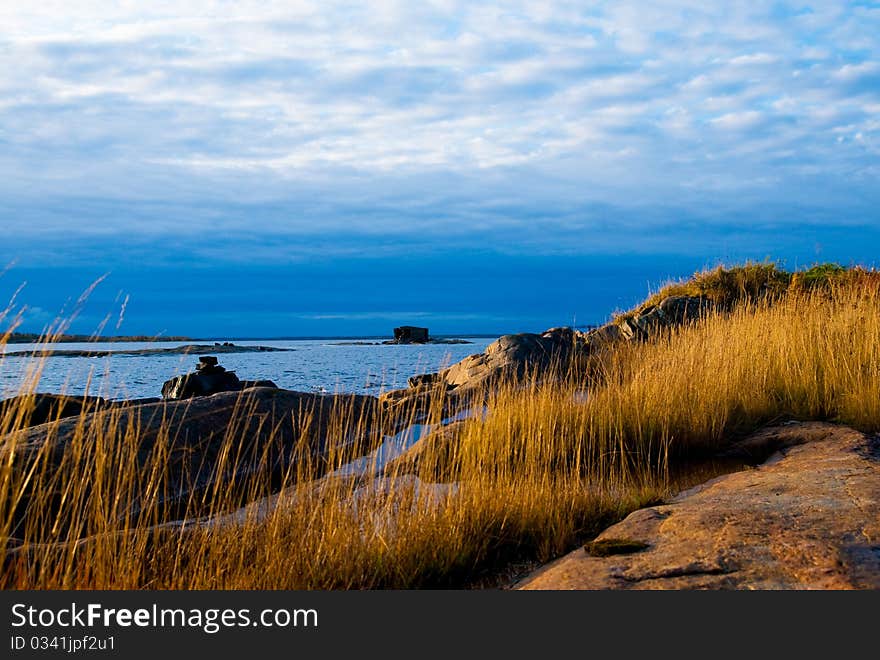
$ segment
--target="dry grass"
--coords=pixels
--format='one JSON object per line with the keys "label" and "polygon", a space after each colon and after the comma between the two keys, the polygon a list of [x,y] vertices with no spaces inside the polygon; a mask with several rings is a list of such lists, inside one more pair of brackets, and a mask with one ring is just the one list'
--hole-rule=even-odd
{"label": "dry grass", "polygon": [[[1,581],[4,588],[400,588],[468,585],[510,562],[548,559],[597,533],[602,527],[674,488],[669,469],[718,449],[738,435],[779,417],[838,420],[868,431],[880,430],[880,293],[873,273],[852,270],[821,277],[821,287],[789,275],[772,296],[742,296],[738,305],[667,333],[648,343],[623,343],[594,364],[587,377],[545,378],[500,387],[488,397],[486,416],[466,421],[457,440],[426,454],[419,465],[420,480],[398,473],[379,480],[338,476],[317,479],[319,472],[305,460],[286,476],[281,493],[236,515],[206,524],[175,525],[157,504],[169,480],[161,442],[146,463],[137,460],[138,428],[124,429],[122,443],[83,433],[67,447],[61,464],[50,462],[48,450],[23,466],[13,443],[22,412],[3,409],[0,426],[7,438],[0,478],[0,530],[8,540],[27,492],[30,522],[8,554]],[[237,509],[241,500],[222,488],[203,495],[216,515]],[[256,479],[246,485],[255,500],[278,489]],[[351,455],[338,455],[319,471],[341,466]],[[136,496],[148,504],[133,514],[129,504]],[[237,439],[230,433],[226,450],[232,457]],[[339,418],[339,432],[358,421]],[[754,279],[734,284],[746,293]],[[453,483],[432,486],[439,474]]]}

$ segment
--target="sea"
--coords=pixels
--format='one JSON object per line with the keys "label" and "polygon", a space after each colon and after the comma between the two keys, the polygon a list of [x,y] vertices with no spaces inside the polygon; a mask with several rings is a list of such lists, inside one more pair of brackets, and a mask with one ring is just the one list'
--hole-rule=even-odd
{"label": "sea", "polygon": [[[251,345],[290,349],[286,351],[218,354],[220,365],[236,373],[241,380],[272,380],[281,388],[307,392],[377,394],[383,391],[405,387],[409,377],[418,374],[435,372],[472,354],[481,353],[496,337],[464,337],[468,344],[384,345],[374,338],[262,340],[232,340],[235,345]],[[14,395],[36,381],[36,388],[29,391],[99,396],[114,400],[161,396],[162,383],[174,376],[194,371],[199,354],[119,355],[96,357],[55,356],[38,358],[9,356],[5,353],[51,350],[128,351],[142,349],[171,348],[187,343],[208,344],[223,343],[230,340],[221,338],[188,342],[101,342],[45,344],[10,344],[0,347],[0,399]]]}

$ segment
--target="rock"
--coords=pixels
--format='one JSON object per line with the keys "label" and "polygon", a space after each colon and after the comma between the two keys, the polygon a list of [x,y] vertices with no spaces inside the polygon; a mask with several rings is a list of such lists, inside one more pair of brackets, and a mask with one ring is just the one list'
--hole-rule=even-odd
{"label": "rock", "polygon": [[107,401],[100,397],[95,397],[40,393],[29,395],[19,395],[0,402],[0,419],[6,418],[6,412],[14,410],[16,415],[21,415],[14,425],[19,428],[38,425],[46,422],[63,418],[79,416],[84,411],[89,412],[102,405],[106,405]]}
{"label": "rock", "polygon": [[713,308],[714,304],[710,299],[702,297],[680,296],[673,296],[665,299],[658,304],[659,310],[663,313],[664,319],[667,324],[679,324],[699,319],[704,314],[708,311]]}
{"label": "rock", "polygon": [[413,376],[408,379],[408,387],[415,388],[426,386],[431,386],[443,382],[443,380],[439,374],[423,374],[419,375]]}
{"label": "rock", "polygon": [[277,385],[274,381],[268,380],[240,380],[241,389],[248,389],[258,387],[265,387],[269,388],[278,389]]}
{"label": "rock", "polygon": [[427,374],[411,377],[409,389],[388,391],[379,398],[392,418],[397,417],[401,426],[424,417],[430,409],[440,411],[444,418],[481,403],[482,398],[489,388],[503,381],[523,379],[530,372],[546,371],[553,366],[564,372],[572,365],[574,358],[589,355],[590,346],[586,334],[569,328],[553,328],[541,334],[527,333],[503,336],[488,346],[484,353],[472,355],[436,374]]}
{"label": "rock", "polygon": [[[199,362],[197,366],[197,370],[201,372],[207,372],[210,370],[218,368],[218,358],[215,356],[199,356]],[[220,343],[215,343],[215,346],[220,346]]]}
{"label": "rock", "polygon": [[397,416],[409,423],[432,408],[443,411],[443,416],[449,416],[474,405],[481,405],[479,400],[485,395],[487,388],[505,380],[520,380],[531,371],[545,371],[554,364],[563,372],[571,366],[575,357],[589,355],[590,346],[586,334],[569,328],[553,328],[541,334],[527,333],[503,336],[488,346],[484,353],[472,355],[436,374],[422,374],[409,379],[410,389],[388,391],[379,398],[392,417]]}
{"label": "rock", "polygon": [[201,356],[197,365],[196,372],[175,377],[163,383],[161,391],[163,398],[175,400],[188,398],[196,396],[206,396],[220,392],[237,391],[243,388],[242,384],[235,374],[218,365],[218,358],[214,356]]}
{"label": "rock", "polygon": [[384,404],[396,414],[410,419],[412,410],[424,411],[430,408],[430,397],[443,396],[443,411],[454,414],[464,406],[472,405],[477,392],[486,390],[501,382],[522,380],[532,374],[542,377],[581,373],[585,359],[600,349],[604,351],[620,340],[648,340],[661,328],[677,325],[696,319],[713,305],[709,299],[700,297],[677,296],[665,299],[657,305],[587,332],[565,327],[552,328],[540,334],[528,333],[505,335],[489,345],[483,353],[469,356],[436,374],[422,374],[409,379],[410,389],[387,392],[381,398]]}
{"label": "rock", "polygon": [[562,370],[566,369],[571,358],[578,354],[588,354],[589,346],[585,334],[569,328],[553,328],[541,334],[524,333],[503,336],[488,346],[483,354],[473,355],[441,372],[439,377],[451,388],[473,388],[508,378],[523,378],[531,369],[544,369],[555,366]]}
{"label": "rock", "polygon": [[428,328],[412,326],[401,326],[394,329],[394,338],[393,342],[398,344],[421,343],[427,343],[429,340],[429,332]]}
{"label": "rock", "polygon": [[681,296],[672,296],[662,300],[659,304],[646,308],[637,313],[620,319],[616,324],[624,338],[628,340],[646,340],[652,337],[661,328],[675,326],[697,320],[707,311],[713,308],[713,303],[710,299],[703,297]]}
{"label": "rock", "polygon": [[[187,502],[191,506],[186,515],[196,515],[202,499],[193,495],[211,488],[229,489],[233,483],[247,496],[247,476],[258,474],[267,485],[279,481],[288,469],[304,460],[309,462],[314,476],[331,467],[325,460],[331,452],[349,454],[354,458],[370,452],[382,440],[375,423],[379,401],[373,397],[353,395],[326,396],[269,388],[256,388],[239,392],[229,392],[179,401],[166,401],[123,407],[41,425],[19,431],[0,448],[0,460],[13,462],[15,471],[24,471],[44,456],[49,474],[61,463],[67,447],[74,443],[84,446],[128,447],[132,458],[143,468],[155,460],[154,451],[164,451],[161,460],[168,479],[161,491],[166,494],[160,505],[183,514]],[[339,438],[339,418],[354,420],[346,438]],[[130,429],[138,429],[138,446],[130,448]],[[16,518],[27,517],[27,492]],[[128,504],[134,512],[145,504],[135,499]],[[4,448],[15,446],[15,457],[10,457]]]}
{"label": "rock", "polygon": [[656,305],[645,310],[631,321],[637,329],[636,332],[640,337],[646,339],[655,333],[657,330],[665,325],[666,317],[662,310]]}
{"label": "rock", "polygon": [[591,331],[587,334],[587,338],[592,348],[605,347],[625,338],[621,329],[617,324],[610,323]]}
{"label": "rock", "polygon": [[637,339],[639,336],[639,328],[633,319],[628,319],[624,318],[616,324],[619,329],[623,339],[630,341]]}
{"label": "rock", "polygon": [[725,475],[679,495],[671,503],[639,510],[603,532],[585,549],[578,549],[533,574],[518,586],[527,589],[880,589],[880,440],[850,429],[823,423],[797,423],[763,431],[742,445],[745,452],[776,445],[782,450],[756,469]]}

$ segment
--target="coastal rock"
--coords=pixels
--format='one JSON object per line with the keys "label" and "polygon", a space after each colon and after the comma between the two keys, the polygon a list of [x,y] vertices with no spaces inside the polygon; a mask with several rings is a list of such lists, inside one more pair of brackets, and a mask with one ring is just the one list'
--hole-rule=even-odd
{"label": "coastal rock", "polygon": [[672,296],[665,299],[659,303],[658,308],[662,312],[664,320],[667,324],[679,324],[699,319],[701,316],[714,307],[714,303],[709,298],[694,296]]}
{"label": "coastal rock", "polygon": [[[326,396],[269,388],[257,388],[178,401],[165,401],[117,408],[49,423],[18,431],[0,450],[0,460],[11,461],[16,471],[27,471],[35,460],[45,460],[49,473],[63,462],[67,447],[107,447],[124,453],[142,468],[159,459],[163,464],[163,494],[161,501],[132,501],[129,505],[134,512],[144,507],[162,506],[189,515],[197,515],[200,499],[196,495],[212,488],[242,488],[241,497],[247,499],[247,477],[258,474],[266,485],[280,480],[287,470],[302,461],[309,461],[314,477],[333,466],[326,462],[330,454],[358,457],[374,449],[382,437],[375,429],[378,403],[374,397],[353,395]],[[20,521],[27,517],[27,492],[16,515]],[[129,447],[132,430],[137,428],[138,446]],[[342,437],[341,420],[355,420],[344,427],[346,436]],[[10,458],[7,447],[14,447],[15,455]]]}
{"label": "coastal rock", "polygon": [[220,392],[237,391],[243,389],[243,384],[237,377],[234,372],[227,371],[218,364],[218,359],[214,356],[201,356],[195,372],[175,377],[162,384],[162,398],[176,400],[199,396],[206,396]]}
{"label": "coastal rock", "polygon": [[479,405],[488,388],[506,380],[520,380],[530,373],[549,372],[554,369],[564,372],[572,367],[575,358],[587,356],[591,348],[586,334],[570,328],[553,328],[540,334],[526,333],[503,336],[488,346],[484,353],[472,355],[436,374],[423,374],[411,377],[408,389],[392,390],[383,394],[380,399],[390,417],[397,420],[398,427],[422,418],[433,410],[443,417],[448,417],[468,408]]}
{"label": "coastal rock", "polygon": [[418,388],[424,386],[432,386],[441,382],[443,378],[438,374],[421,374],[419,375],[413,376],[408,379],[408,385],[412,388]]}
{"label": "coastal rock", "polygon": [[781,450],[758,468],[726,475],[683,493],[669,503],[636,511],[598,536],[595,541],[542,568],[518,586],[527,589],[880,589],[880,440],[848,428],[821,423],[796,423],[763,431],[743,445],[744,452],[775,446]]}
{"label": "coastal rock", "polygon": [[442,371],[431,379],[424,376],[416,377],[419,383],[440,383],[451,389],[471,389],[507,378],[515,379],[524,377],[529,370],[539,370],[554,367],[565,369],[573,355],[589,353],[589,345],[586,334],[566,327],[550,329],[541,334],[525,333],[503,336],[488,346],[483,354],[472,355]]}
{"label": "coastal rock", "polygon": [[614,323],[610,323],[591,331],[587,334],[587,338],[590,344],[591,348],[604,347],[618,341],[625,339],[624,333],[620,326]]}
{"label": "coastal rock", "polygon": [[98,397],[75,395],[44,393],[36,393],[16,396],[0,401],[0,420],[5,420],[5,430],[10,431],[39,425],[49,422],[67,418],[73,418],[101,410],[106,412],[111,410],[157,402],[161,400],[157,397],[114,401]]}
{"label": "coastal rock", "polygon": [[[712,301],[703,297],[681,296],[672,296],[664,299],[659,303],[646,308],[637,313],[626,316],[618,320],[615,324],[624,339],[631,340],[648,340],[662,328],[676,326],[699,319],[704,314],[713,307]],[[604,331],[609,326],[605,326],[591,333],[598,337],[600,331]]]}
{"label": "coastal rock", "polygon": [[479,404],[477,397],[500,382],[524,380],[528,375],[543,378],[582,371],[586,358],[611,348],[618,341],[643,341],[655,336],[660,329],[679,325],[696,320],[714,306],[709,298],[696,296],[672,296],[638,313],[621,317],[612,322],[586,332],[566,327],[552,328],[540,334],[528,333],[505,335],[489,345],[483,353],[471,355],[437,373],[416,375],[409,379],[409,389],[388,391],[379,398],[391,415],[410,422],[432,409],[441,410],[445,416]]}
{"label": "coastal rock", "polygon": [[265,387],[269,388],[278,389],[277,385],[274,381],[268,380],[240,380],[241,389],[247,389],[259,387]]}
{"label": "coastal rock", "polygon": [[17,419],[9,421],[17,428],[39,425],[49,421],[71,417],[76,417],[83,413],[95,410],[99,406],[106,405],[106,400],[100,397],[96,397],[43,393],[36,393],[15,396],[0,402],[0,419],[7,418],[7,411],[13,411]]}

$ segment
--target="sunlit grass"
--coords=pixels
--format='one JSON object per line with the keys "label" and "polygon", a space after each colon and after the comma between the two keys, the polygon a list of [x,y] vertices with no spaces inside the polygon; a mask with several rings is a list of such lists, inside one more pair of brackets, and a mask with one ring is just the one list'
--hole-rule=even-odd
{"label": "sunlit grass", "polygon": [[[4,436],[0,473],[0,524],[7,556],[1,581],[5,588],[361,588],[459,586],[483,582],[512,562],[547,560],[592,537],[606,525],[683,484],[674,475],[683,464],[711,454],[762,424],[787,418],[841,421],[867,431],[880,430],[880,298],[874,273],[828,269],[815,277],[779,275],[774,267],[762,266],[752,273],[715,276],[740,292],[734,305],[717,309],[692,324],[664,331],[648,343],[621,342],[569,373],[560,367],[554,379],[545,372],[474,397],[472,407],[486,411],[463,422],[453,439],[428,446],[414,466],[385,470],[382,475],[327,475],[374,447],[368,425],[397,428],[400,420],[371,418],[341,405],[330,422],[331,437],[350,441],[318,458],[308,448],[308,410],[298,412],[301,443],[280,479],[265,476],[273,449],[248,444],[243,423],[230,425],[216,451],[216,473],[227,473],[221,485],[198,490],[180,508],[163,505],[178,481],[169,466],[179,459],[173,425],[169,421],[146,447],[136,418],[117,408],[78,418],[72,440],[56,452],[50,441],[36,448],[19,445],[26,414],[22,404],[0,408],[0,432]],[[439,422],[445,408],[440,393],[429,407],[428,422]],[[712,289],[705,281],[691,289],[670,289],[667,293],[704,294]],[[257,469],[230,479],[229,468],[246,462]],[[239,419],[247,420],[252,413],[246,392],[239,403]],[[52,424],[41,428],[52,439]]]}

